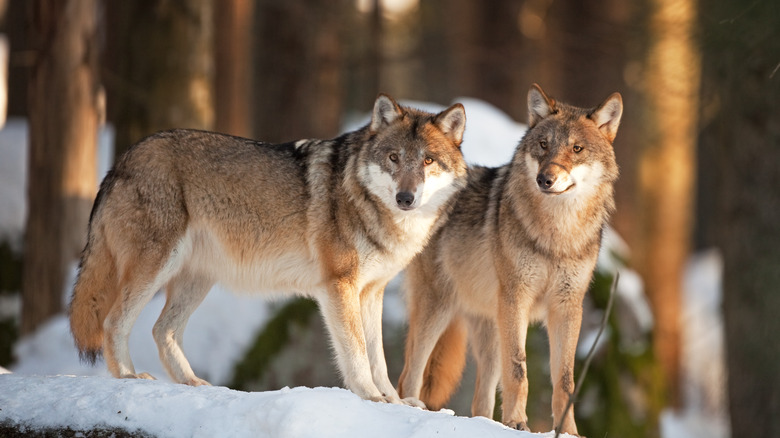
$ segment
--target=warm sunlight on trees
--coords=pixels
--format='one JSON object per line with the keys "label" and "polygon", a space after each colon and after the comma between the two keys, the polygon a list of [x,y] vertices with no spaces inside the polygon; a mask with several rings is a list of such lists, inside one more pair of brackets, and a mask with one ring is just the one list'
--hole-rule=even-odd
{"label": "warm sunlight on trees", "polygon": [[681,293],[683,274],[690,248],[692,219],[694,212],[695,156],[700,68],[700,57],[695,39],[696,2],[692,0],[655,0],[650,2],[651,8],[647,35],[649,43],[644,68],[644,107],[635,109],[643,114],[644,130],[638,145],[639,153],[638,176],[639,206],[638,246],[631,251],[637,258],[654,315],[653,347],[662,373],[662,381],[656,382],[654,401],[659,399],[658,394],[665,394],[673,406],[680,406],[681,326]]}
{"label": "warm sunlight on trees", "polygon": [[[144,137],[172,127],[214,130],[270,142],[333,137],[367,113],[378,93],[387,93],[406,103],[450,104],[456,101],[494,107],[515,121],[526,123],[528,88],[536,81],[555,99],[581,106],[595,105],[614,92],[621,92],[625,109],[614,147],[621,173],[615,187],[617,207],[610,224],[628,247],[615,256],[631,271],[635,296],[618,296],[606,346],[599,349],[576,411],[581,432],[589,436],[658,437],[662,411],[684,415],[693,383],[681,380],[700,364],[686,359],[694,324],[684,319],[693,306],[685,300],[691,253],[706,250],[723,259],[723,279],[710,271],[713,292],[707,309],[719,347],[721,330],[725,333],[727,358],[714,353],[706,359],[728,364],[728,383],[717,376],[703,383],[719,390],[715,417],[722,421],[728,408],[735,436],[780,436],[779,415],[780,249],[780,0],[602,0],[594,3],[577,0],[182,0],[0,0],[0,32],[9,40],[7,150],[27,160],[10,189],[23,204],[10,208],[0,202],[0,212],[11,211],[18,217],[12,236],[0,238],[0,366],[13,367],[20,335],[30,334],[51,316],[66,311],[68,270],[83,248],[89,214],[96,192],[96,145],[101,121],[114,134],[115,158]],[[311,303],[299,302],[271,309],[276,315],[253,349],[269,363],[258,365],[252,352],[237,374],[254,391],[295,384],[328,384],[339,381],[332,368],[319,366],[329,353],[327,340],[316,321]],[[546,332],[541,326],[528,339],[530,374],[549,373]],[[603,310],[606,275],[596,276],[586,302],[583,340],[589,335],[587,323]],[[547,425],[551,394],[535,384],[530,383],[529,413]],[[403,332],[385,332],[389,369],[403,362]],[[503,135],[500,127],[475,116],[467,109],[467,131]],[[465,385],[451,407],[458,414],[468,413],[472,389]],[[25,145],[9,127],[13,123],[20,132],[29,124],[29,142]],[[463,144],[479,151],[481,138]],[[305,358],[299,369],[287,357]],[[509,155],[519,139],[505,143]],[[730,407],[721,401],[727,387]]]}
{"label": "warm sunlight on trees", "polygon": [[214,44],[215,68],[215,131],[246,137],[252,137],[252,109],[251,100],[245,97],[253,91],[252,70],[252,52],[254,12],[255,5],[253,0],[228,0],[220,2],[219,6],[214,8],[215,34]]}
{"label": "warm sunlight on trees", "polygon": [[213,129],[215,119],[214,110],[214,25],[213,14],[214,2],[206,0],[166,1],[160,0],[106,2],[108,46],[108,72],[105,79],[108,92],[115,99],[108,99],[110,115],[116,124],[116,138],[117,156],[132,144],[144,137],[160,130],[175,128]]}
{"label": "warm sunlight on trees", "polygon": [[255,53],[255,91],[253,97],[257,103],[255,109],[255,135],[265,141],[280,142],[309,137],[314,138],[329,138],[338,134],[341,115],[344,110],[344,63],[346,56],[345,45],[346,37],[353,29],[345,24],[350,22],[349,3],[344,0],[309,0],[305,2],[287,2],[272,0],[259,0],[257,4],[257,49]]}
{"label": "warm sunlight on trees", "polygon": [[35,59],[30,78],[29,99],[30,149],[28,167],[28,213],[25,237],[21,333],[29,333],[48,318],[62,311],[62,294],[67,266],[77,258],[85,242],[87,220],[96,191],[96,149],[99,118],[98,102],[99,88],[98,76],[97,17],[96,2],[91,0],[38,0],[29,4],[33,28]]}

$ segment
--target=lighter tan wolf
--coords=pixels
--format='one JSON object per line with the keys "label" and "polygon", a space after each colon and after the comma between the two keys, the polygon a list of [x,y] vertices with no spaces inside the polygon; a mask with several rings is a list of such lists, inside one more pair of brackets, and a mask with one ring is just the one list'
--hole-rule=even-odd
{"label": "lighter tan wolf", "polygon": [[307,140],[275,145],[209,132],[185,130],[164,131],[146,138],[129,150],[103,180],[90,219],[88,239],[70,307],[71,330],[82,357],[93,362],[100,351],[114,377],[152,377],[135,371],[128,349],[128,335],[142,308],[158,290],[164,289],[168,299],[152,331],[162,362],[173,381],[197,386],[208,383],[194,374],[182,350],[182,338],[186,322],[216,281],[235,291],[284,293],[311,296],[318,301],[346,387],[364,399],[401,403],[387,375],[381,332],[382,299],[384,287],[425,245],[452,209],[455,194],[466,184],[466,166],[460,150],[466,112],[459,103],[436,115],[400,106],[387,95],[377,97],[369,125],[331,140]]}
{"label": "lighter tan wolf", "polygon": [[[498,168],[470,168],[467,188],[459,194],[456,206],[446,225],[407,269],[409,320],[405,365],[399,384],[400,396],[420,398],[429,408],[437,409],[446,403],[459,381],[463,367],[467,334],[478,369],[471,414],[492,417],[496,387],[502,385],[502,422],[508,426],[528,431],[526,408],[528,386],[525,345],[528,324],[540,320],[548,329],[553,390],[552,411],[557,425],[574,386],[573,368],[582,312],[582,304],[596,264],[602,232],[614,207],[613,184],[619,174],[612,145],[622,114],[622,99],[616,92],[595,109],[582,109],[555,101],[534,84],[528,93],[529,127],[509,164]],[[563,423],[563,432],[578,433],[571,410]]]}

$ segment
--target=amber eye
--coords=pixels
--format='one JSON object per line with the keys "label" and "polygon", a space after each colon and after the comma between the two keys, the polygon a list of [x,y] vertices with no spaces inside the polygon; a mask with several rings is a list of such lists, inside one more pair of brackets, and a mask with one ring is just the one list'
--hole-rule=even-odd
{"label": "amber eye", "polygon": [[540,143],[540,145],[542,149],[546,149],[548,145],[548,144],[547,140],[541,140]]}
{"label": "amber eye", "polygon": [[580,153],[583,149],[582,147],[578,145],[574,145],[573,147],[573,151],[576,153]]}
{"label": "amber eye", "polygon": [[433,158],[429,157],[426,157],[424,160],[424,165],[427,166],[433,163],[434,162]]}
{"label": "amber eye", "polygon": [[392,153],[389,155],[389,159],[393,162],[397,162],[398,160],[398,155],[394,153]]}

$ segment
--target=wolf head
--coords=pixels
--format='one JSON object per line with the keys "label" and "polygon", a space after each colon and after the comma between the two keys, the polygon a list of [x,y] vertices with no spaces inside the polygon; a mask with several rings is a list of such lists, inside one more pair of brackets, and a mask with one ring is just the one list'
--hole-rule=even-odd
{"label": "wolf head", "polygon": [[463,184],[466,172],[466,166],[460,148],[466,121],[465,110],[461,104],[456,104],[437,114],[433,114],[398,105],[391,97],[382,94],[376,100],[368,129],[373,141],[362,172],[362,184],[391,210],[399,212],[418,210],[425,212],[436,212]]}
{"label": "wolf head", "polygon": [[522,141],[515,159],[523,160],[529,176],[529,183],[545,195],[578,195],[586,194],[603,183],[610,183],[617,179],[618,173],[612,143],[616,135],[622,113],[622,99],[619,93],[614,93],[594,109],[584,109],[560,103],[547,96],[539,86],[534,84],[528,92],[529,129]]}

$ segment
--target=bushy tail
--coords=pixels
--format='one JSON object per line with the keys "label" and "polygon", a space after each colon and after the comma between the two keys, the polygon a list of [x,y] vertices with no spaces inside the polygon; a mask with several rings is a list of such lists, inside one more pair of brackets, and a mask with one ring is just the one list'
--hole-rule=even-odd
{"label": "bushy tail", "polygon": [[439,339],[429,359],[424,372],[423,385],[420,398],[430,410],[437,411],[444,407],[460,384],[466,360],[467,336],[466,326],[462,318],[455,317]]}
{"label": "bushy tail", "polygon": [[69,309],[70,326],[81,360],[94,364],[102,349],[103,339],[103,323],[109,310],[118,296],[118,283],[116,265],[103,237],[99,231],[93,235],[94,229],[90,229],[90,234],[87,245],[82,255],[79,272],[70,304]]}

